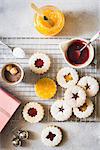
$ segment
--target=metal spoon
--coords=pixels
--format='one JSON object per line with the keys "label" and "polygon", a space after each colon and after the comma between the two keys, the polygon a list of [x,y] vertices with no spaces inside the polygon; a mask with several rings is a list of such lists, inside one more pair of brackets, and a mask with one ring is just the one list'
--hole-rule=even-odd
{"label": "metal spoon", "polygon": [[14,57],[17,58],[24,58],[25,57],[25,53],[23,49],[19,47],[12,47],[0,40],[1,43],[7,47],[12,51]]}
{"label": "metal spoon", "polygon": [[77,50],[77,49],[73,51],[73,55],[75,56],[75,61],[77,61],[80,57],[83,50],[90,44],[94,41],[100,36],[100,32],[99,32],[93,36],[86,45],[84,45],[81,49]]}

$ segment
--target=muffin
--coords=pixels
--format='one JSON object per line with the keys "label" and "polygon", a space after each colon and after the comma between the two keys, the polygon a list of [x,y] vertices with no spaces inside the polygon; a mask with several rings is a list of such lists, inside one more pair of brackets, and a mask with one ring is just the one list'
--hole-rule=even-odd
{"label": "muffin", "polygon": [[99,90],[99,82],[98,84],[97,80],[90,76],[85,76],[83,77],[79,80],[78,85],[82,87],[83,89],[84,87],[84,91],[85,90],[88,97],[92,97],[96,95]]}
{"label": "muffin", "polygon": [[28,122],[32,123],[36,123],[42,120],[44,116],[44,110],[42,106],[43,105],[38,104],[40,103],[32,102],[28,102],[30,103],[27,103],[24,107],[22,114],[23,114],[23,118]]}
{"label": "muffin", "polygon": [[56,146],[61,142],[62,138],[62,132],[60,128],[55,126],[49,126],[44,129],[43,130],[41,135],[41,139],[43,143],[47,146],[53,147]]}
{"label": "muffin", "polygon": [[76,85],[74,86],[73,86],[67,89],[64,94],[64,99],[69,106],[72,107],[78,107],[82,106],[85,102],[86,98],[86,94],[84,90],[82,90],[84,89]]}
{"label": "muffin", "polygon": [[56,95],[57,87],[55,82],[53,82],[55,81],[49,78],[45,77],[46,78],[42,78],[37,81],[35,85],[35,89],[36,95],[42,99],[47,100],[48,99],[52,99],[50,98],[54,97],[55,93]]}
{"label": "muffin", "polygon": [[94,108],[93,105],[92,101],[91,100],[87,98],[85,104],[84,102],[83,106],[77,108],[73,108],[74,115],[79,118],[85,118],[89,117],[92,113]]}
{"label": "muffin", "polygon": [[54,118],[58,121],[63,121],[67,120],[71,117],[72,113],[72,109],[69,105],[68,106],[64,100],[59,100],[55,101],[52,105],[50,110],[51,114],[53,117]]}
{"label": "muffin", "polygon": [[60,70],[59,71],[57,74],[57,81],[60,86],[64,88],[67,88],[76,84],[78,80],[79,76],[78,78],[78,74],[75,69],[69,67],[65,67]]}
{"label": "muffin", "polygon": [[48,55],[41,53],[36,53],[34,54],[33,54],[29,60],[29,64],[30,68],[32,71],[33,72],[37,74],[43,74],[45,73],[49,70],[50,66],[50,62],[51,64],[50,59],[48,56]]}

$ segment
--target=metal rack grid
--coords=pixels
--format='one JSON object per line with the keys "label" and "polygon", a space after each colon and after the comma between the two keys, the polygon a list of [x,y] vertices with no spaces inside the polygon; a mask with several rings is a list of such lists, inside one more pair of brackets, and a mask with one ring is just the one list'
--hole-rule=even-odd
{"label": "metal rack grid", "polygon": [[[45,107],[46,114],[45,115],[44,121],[49,121],[53,122],[55,121],[51,116],[49,112],[50,106],[53,102],[56,99],[60,99],[63,97],[64,93],[64,89],[63,89],[59,86],[58,85],[58,90],[56,95],[52,100],[44,101],[39,99],[35,94],[34,89],[34,85],[35,83],[39,78],[47,76],[56,80],[56,75],[59,69],[67,65],[64,60],[60,52],[59,47],[59,43],[64,41],[68,39],[67,37],[53,37],[49,38],[39,37],[41,38],[35,37],[2,37],[0,40],[1,40],[10,45],[14,47],[15,46],[22,47],[24,50],[26,54],[26,57],[23,59],[14,58],[12,55],[12,53],[8,48],[1,44],[0,45],[0,69],[1,69],[3,65],[9,62],[15,62],[20,63],[22,67],[23,67],[25,72],[25,76],[22,82],[14,87],[14,89],[11,85],[10,87],[3,82],[1,78],[0,80],[0,84],[7,89],[7,90],[15,95],[22,100],[22,105],[27,102],[30,101],[35,101],[43,104]],[[51,59],[51,67],[47,74],[42,75],[38,75],[38,76],[32,73],[29,68],[28,61],[31,55],[35,52],[39,51],[37,52],[43,52],[49,55]],[[84,75],[91,75],[94,77],[98,78],[100,73],[98,67],[97,59],[99,59],[98,48],[98,42],[100,41],[95,41],[93,44],[93,45],[95,49],[95,57],[92,63],[92,64],[87,67],[82,69],[78,69],[78,70],[80,77]],[[78,122],[76,121],[89,122],[93,122],[100,121],[100,120],[98,117],[98,105],[99,95],[98,95],[92,99],[94,103],[95,107],[94,113],[88,118],[84,119],[79,119],[74,116],[72,116],[69,120],[69,121],[73,121]],[[22,107],[20,107],[19,111],[20,112],[15,115],[14,114],[13,120],[18,120],[22,119],[20,114],[22,110]]]}

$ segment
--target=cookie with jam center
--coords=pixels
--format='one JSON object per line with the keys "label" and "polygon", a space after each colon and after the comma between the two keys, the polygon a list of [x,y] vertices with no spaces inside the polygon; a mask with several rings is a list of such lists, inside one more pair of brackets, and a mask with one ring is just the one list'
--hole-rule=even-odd
{"label": "cookie with jam center", "polygon": [[24,107],[22,114],[23,114],[23,118],[27,121],[31,123],[36,123],[42,120],[44,116],[44,110],[41,104],[34,102],[31,102],[27,103]]}
{"label": "cookie with jam center", "polygon": [[62,139],[62,131],[59,127],[55,126],[49,126],[44,129],[43,130],[41,135],[41,139],[43,143],[47,146],[53,147],[58,145],[58,143],[59,145]]}
{"label": "cookie with jam center", "polygon": [[47,72],[49,70],[51,62],[50,63],[50,59],[48,55],[41,53],[34,53],[29,60],[29,64],[30,68],[32,71],[33,72],[37,74],[43,74]]}
{"label": "cookie with jam center", "polygon": [[77,71],[74,69],[69,67],[65,67],[61,69],[60,69],[57,74],[57,81],[60,86],[64,88],[69,88],[71,86],[75,85],[78,81],[79,77]]}
{"label": "cookie with jam center", "polygon": [[92,101],[88,98],[87,97],[85,104],[84,102],[83,106],[75,108],[73,108],[74,115],[79,118],[82,119],[80,118],[85,118],[89,117],[92,113],[94,109],[94,107]]}

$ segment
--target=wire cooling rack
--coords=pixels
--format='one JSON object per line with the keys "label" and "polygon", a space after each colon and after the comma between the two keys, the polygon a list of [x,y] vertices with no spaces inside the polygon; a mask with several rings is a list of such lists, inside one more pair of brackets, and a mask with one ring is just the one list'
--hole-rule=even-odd
{"label": "wire cooling rack", "polygon": [[[59,69],[67,65],[64,60],[59,49],[59,43],[64,41],[68,39],[67,37],[63,37],[41,38],[35,37],[37,38],[31,37],[11,37],[13,38],[7,37],[2,37],[0,40],[1,40],[13,47],[15,46],[23,48],[26,54],[26,57],[23,59],[15,58],[12,56],[12,52],[5,46],[1,44],[0,45],[0,69],[1,69],[3,65],[9,62],[15,62],[21,64],[21,65],[24,69],[25,73],[25,76],[22,82],[14,87],[6,85],[2,80],[0,77],[0,84],[4,87],[10,92],[14,94],[16,96],[21,99],[22,103],[22,105],[27,102],[30,101],[35,101],[43,104],[45,108],[45,117],[44,121],[48,121],[54,122],[55,120],[51,117],[50,112],[50,105],[57,99],[62,99],[64,94],[64,89],[63,89],[59,86],[58,85],[58,90],[56,95],[53,99],[46,101],[40,100],[36,95],[34,91],[34,85],[37,80],[42,77],[49,77],[55,80],[56,80],[56,76]],[[29,68],[28,62],[31,55],[36,52],[41,52],[45,53],[49,55],[51,59],[51,67],[49,71],[46,74],[42,75],[38,75],[38,76],[32,73]],[[99,45],[99,40],[98,40],[93,43],[93,44],[95,51],[95,57],[92,63],[88,67],[81,69],[78,70],[80,77],[84,75],[91,75],[99,80],[100,74],[99,68],[98,68],[100,60],[99,62],[99,60],[100,54],[98,53]],[[76,121],[89,122],[93,122],[100,121],[98,114],[99,102],[99,97],[100,99],[99,93],[96,97],[92,98],[93,102],[95,107],[94,112],[89,118],[83,119],[79,119],[74,116],[73,116],[67,121]],[[22,106],[18,109],[18,113],[17,114],[13,116],[13,120],[19,120],[21,119],[20,114],[22,110]]]}

